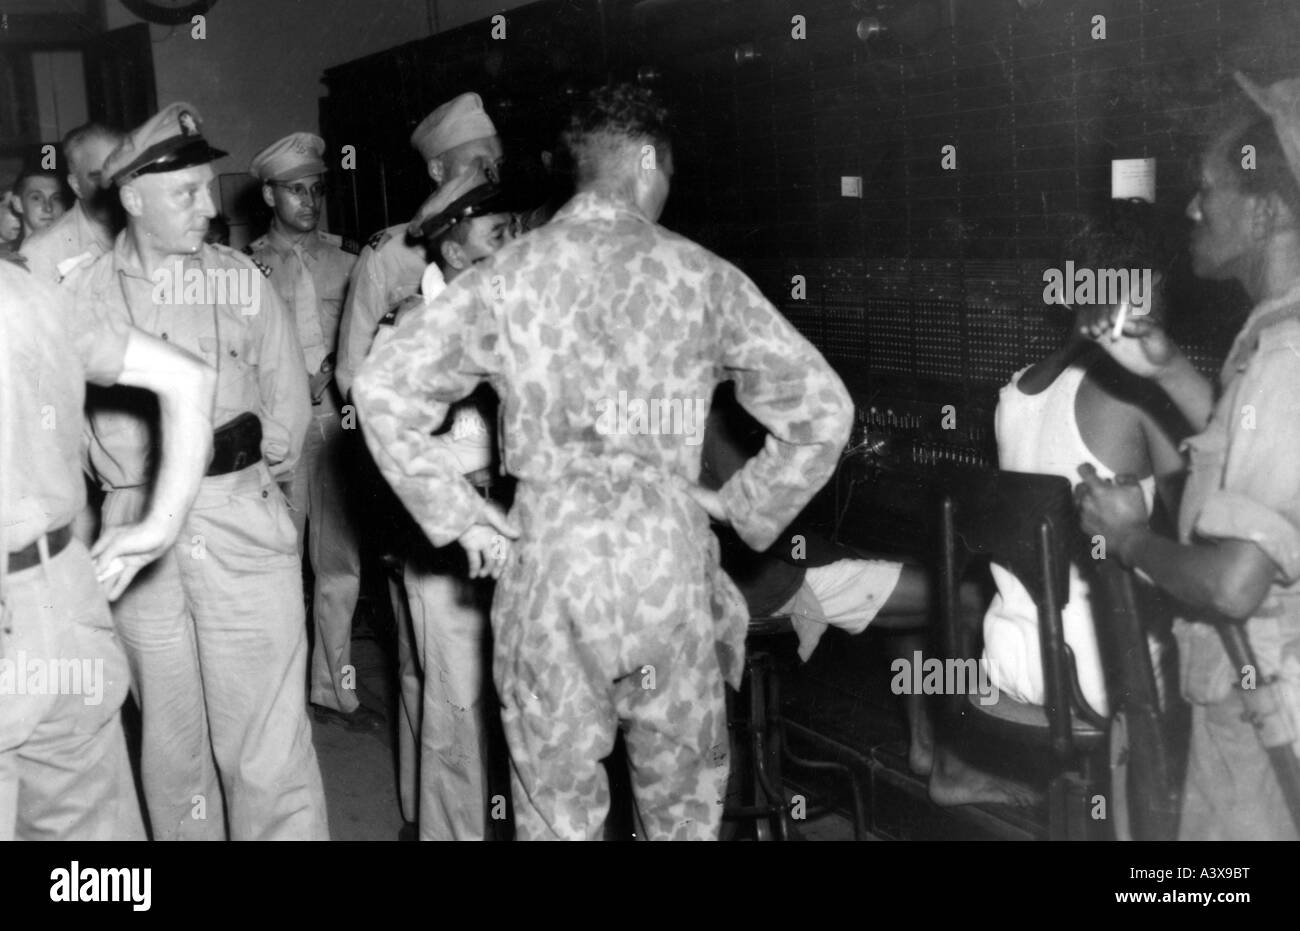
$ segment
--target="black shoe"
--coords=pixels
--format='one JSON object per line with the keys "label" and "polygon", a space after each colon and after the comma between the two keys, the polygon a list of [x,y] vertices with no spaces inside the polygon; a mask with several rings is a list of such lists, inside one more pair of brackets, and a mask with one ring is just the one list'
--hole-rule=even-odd
{"label": "black shoe", "polygon": [[409,841],[419,841],[417,824],[413,822],[404,822],[402,826],[399,830],[397,840],[402,842]]}
{"label": "black shoe", "polygon": [[381,730],[387,725],[383,716],[363,705],[359,705],[357,709],[349,714],[323,706],[312,704],[312,709],[317,722],[324,724],[338,724],[350,731],[365,732],[376,732]]}

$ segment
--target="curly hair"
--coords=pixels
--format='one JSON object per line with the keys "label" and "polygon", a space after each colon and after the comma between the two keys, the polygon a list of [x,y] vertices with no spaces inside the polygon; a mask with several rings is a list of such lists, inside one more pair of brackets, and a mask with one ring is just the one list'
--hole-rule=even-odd
{"label": "curly hair", "polygon": [[572,158],[578,182],[584,183],[617,168],[624,157],[627,146],[649,144],[666,150],[672,143],[667,109],[650,89],[630,83],[603,85],[575,107],[562,138]]}

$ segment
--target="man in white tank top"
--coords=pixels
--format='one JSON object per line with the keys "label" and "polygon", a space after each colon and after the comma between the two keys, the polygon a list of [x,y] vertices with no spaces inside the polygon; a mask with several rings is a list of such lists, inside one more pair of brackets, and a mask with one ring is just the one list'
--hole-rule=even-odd
{"label": "man in white tank top", "polygon": [[[1104,478],[1134,479],[1140,485],[1150,514],[1160,481],[1163,500],[1175,502],[1165,483],[1176,480],[1185,467],[1174,440],[1167,410],[1093,343],[1076,335],[1054,353],[1019,372],[1001,390],[994,422],[1001,470],[1059,475],[1075,483],[1080,465],[1089,464]],[[1042,704],[1044,693],[1037,610],[1030,594],[1009,571],[995,564],[991,569],[998,589],[984,619],[985,658],[991,680],[1006,694],[1019,701]],[[1160,265],[1147,219],[1139,214],[1146,206],[1121,204],[1104,226],[1086,232],[1072,244],[1094,268],[1149,268]],[[1068,601],[1062,609],[1063,626],[1084,698],[1098,713],[1109,714],[1104,673],[1094,627],[1090,586],[1078,566],[1070,565]],[[1159,275],[1145,312],[1159,314]]]}

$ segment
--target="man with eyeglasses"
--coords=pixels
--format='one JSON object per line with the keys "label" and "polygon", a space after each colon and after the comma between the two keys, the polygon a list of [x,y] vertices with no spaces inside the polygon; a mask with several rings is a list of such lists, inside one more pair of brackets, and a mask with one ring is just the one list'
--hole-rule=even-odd
{"label": "man with eyeglasses", "polygon": [[318,230],[324,193],[324,140],[314,134],[296,131],[265,148],[251,159],[250,174],[261,182],[262,199],[273,213],[268,233],[248,245],[247,253],[270,269],[270,281],[291,312],[306,361],[313,415],[300,459],[291,479],[289,497],[301,551],[304,544],[315,576],[312,609],[315,638],[310,665],[310,698],[318,720],[362,730],[379,730],[383,725],[383,717],[360,704],[356,694],[356,674],[351,662],[352,622],[360,591],[360,557],[356,534],[349,517],[346,492],[348,473],[334,373],[335,346],[344,297],[356,258],[339,237]]}
{"label": "man with eyeglasses", "polygon": [[74,268],[92,261],[112,248],[113,239],[121,225],[120,214],[113,189],[102,186],[102,165],[123,138],[121,132],[96,123],[89,123],[71,130],[64,138],[62,148],[67,170],[67,183],[77,198],[75,204],[51,225],[34,233],[22,243],[21,251],[33,273],[47,281],[58,284]]}

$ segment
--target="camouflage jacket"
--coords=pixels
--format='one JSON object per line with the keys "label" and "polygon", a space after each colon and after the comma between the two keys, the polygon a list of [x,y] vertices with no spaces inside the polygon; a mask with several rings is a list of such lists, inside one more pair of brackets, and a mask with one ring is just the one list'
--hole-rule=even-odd
{"label": "camouflage jacket", "polygon": [[[699,478],[704,424],[716,385],[734,378],[738,401],[772,433],[764,449],[725,483],[719,493],[729,520],[746,544],[764,551],[832,474],[852,423],[852,406],[845,387],[817,350],[792,327],[737,268],[690,241],[651,222],[630,206],[590,192],[578,194],[545,226],[514,242],[451,283],[436,299],[410,311],[367,358],[353,389],[366,439],[382,472],[435,545],[446,545],[479,520],[484,502],[430,438],[451,406],[487,379],[501,396],[501,467],[519,479],[523,498],[583,477],[607,476],[611,488],[629,474],[665,492]],[[670,500],[675,528],[700,539],[712,562],[672,582],[701,588],[699,600],[719,620],[719,657],[728,680],[738,684],[746,617],[743,602],[717,565],[717,548],[697,507],[697,521]],[[523,543],[592,517],[566,511],[562,496],[545,507],[523,507],[536,523],[523,522]],[[628,521],[668,519],[665,515],[625,515]],[[573,573],[583,573],[582,554],[574,554]]]}

